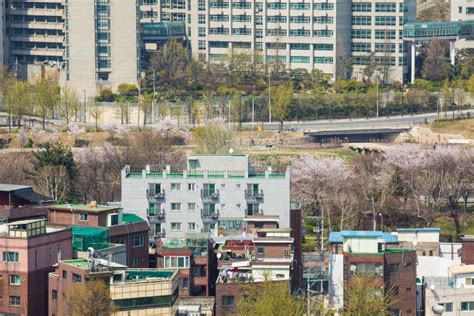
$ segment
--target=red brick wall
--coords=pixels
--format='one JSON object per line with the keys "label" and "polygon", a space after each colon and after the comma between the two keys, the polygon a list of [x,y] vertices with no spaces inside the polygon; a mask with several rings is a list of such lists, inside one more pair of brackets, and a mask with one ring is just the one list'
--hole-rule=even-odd
{"label": "red brick wall", "polygon": [[[397,288],[399,293],[398,298],[394,305],[393,304],[392,309],[398,309],[401,316],[410,315],[416,315],[416,251],[407,251],[405,252],[389,253],[385,253],[384,277],[386,286],[390,289]],[[390,273],[389,268],[389,264],[398,264],[399,269],[398,272]]]}
{"label": "red brick wall", "polygon": [[55,223],[71,225],[72,224],[80,226],[89,226],[96,227],[101,226],[99,221],[99,217],[97,213],[85,212],[83,213],[88,213],[88,221],[80,221],[80,212],[75,211],[74,213],[69,212],[71,211],[51,210],[50,208],[48,216],[48,221]]}
{"label": "red brick wall", "polygon": [[461,254],[461,262],[464,264],[474,264],[474,240],[470,241],[464,241],[464,239],[462,243]]}
{"label": "red brick wall", "polygon": [[[148,268],[149,264],[148,241],[149,243],[149,231],[147,230],[126,234],[114,234],[114,230],[111,228],[109,232],[110,234],[110,243],[118,243],[125,239],[127,250],[127,266],[130,267],[144,268]],[[143,246],[137,247],[133,247],[133,237],[137,235],[144,235],[144,242]],[[138,266],[134,266],[132,265],[134,257],[138,258],[139,262]]]}
{"label": "red brick wall", "polygon": [[[216,316],[234,315],[238,315],[238,310],[236,304],[240,300],[241,290],[241,285],[238,283],[217,283],[216,286]],[[235,305],[228,305],[226,306],[222,305],[223,301],[222,296],[234,296]]]}
{"label": "red brick wall", "polygon": [[260,243],[256,242],[255,244],[256,248],[259,247],[264,247],[264,257],[267,258],[284,258],[285,256],[285,249],[287,255],[291,255],[292,247],[292,245],[287,243],[288,244],[280,243]]}

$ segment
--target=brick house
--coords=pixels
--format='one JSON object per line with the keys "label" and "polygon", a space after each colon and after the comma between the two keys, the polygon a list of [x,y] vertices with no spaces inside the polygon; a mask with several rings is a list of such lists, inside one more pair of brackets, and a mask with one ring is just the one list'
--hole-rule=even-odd
{"label": "brick house", "polygon": [[110,243],[125,244],[127,252],[127,267],[147,268],[149,265],[148,248],[149,244],[149,227],[146,221],[133,214],[123,213],[121,208],[109,206],[103,206],[92,203],[88,205],[81,204],[67,205],[66,204],[49,206],[48,218],[50,222],[64,224],[88,227],[106,227],[109,231]]}
{"label": "brick house", "polygon": [[71,240],[72,236],[70,228],[58,225],[47,225],[45,218],[29,220],[18,221],[7,224],[0,225],[0,251],[2,255],[2,261],[0,274],[1,278],[0,294],[3,299],[0,302],[0,315],[47,315],[47,306],[48,273],[53,271],[53,265],[63,258],[72,258]]}

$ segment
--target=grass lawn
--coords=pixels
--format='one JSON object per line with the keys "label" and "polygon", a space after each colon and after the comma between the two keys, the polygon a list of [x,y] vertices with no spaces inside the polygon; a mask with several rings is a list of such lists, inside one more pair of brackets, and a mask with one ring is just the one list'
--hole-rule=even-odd
{"label": "grass lawn", "polygon": [[474,139],[474,119],[465,119],[461,120],[444,120],[436,121],[429,127],[435,132],[460,134],[464,136],[465,138]]}

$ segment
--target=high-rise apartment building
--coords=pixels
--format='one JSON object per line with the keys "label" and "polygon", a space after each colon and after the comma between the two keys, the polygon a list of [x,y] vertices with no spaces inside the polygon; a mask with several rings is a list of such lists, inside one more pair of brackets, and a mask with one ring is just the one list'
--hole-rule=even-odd
{"label": "high-rise apartment building", "polygon": [[290,169],[281,174],[274,173],[270,168],[263,173],[257,173],[250,164],[248,156],[242,155],[190,155],[188,159],[187,169],[180,173],[172,173],[169,168],[159,173],[151,172],[149,167],[139,172],[133,172],[127,165],[122,172],[122,206],[125,211],[135,213],[143,218],[147,218],[150,225],[150,237],[184,238],[185,234],[189,232],[217,232],[244,229],[248,220],[261,215],[271,215],[279,217],[279,226],[283,228],[290,228]]}
{"label": "high-rise apartment building", "polygon": [[[452,0],[450,4],[451,8],[451,21],[459,21],[474,20],[474,2],[467,0]],[[460,39],[455,42],[455,48],[459,50],[463,49],[470,50],[471,54],[474,50],[474,39]]]}
{"label": "high-rise apartment building", "polygon": [[187,6],[186,28],[193,54],[206,61],[222,61],[230,53],[255,51],[262,56],[265,62],[279,61],[289,69],[303,68],[308,70],[319,69],[333,78],[350,76],[362,78],[362,70],[371,58],[378,64],[386,64],[390,70],[390,80],[402,81],[408,70],[406,64],[408,52],[403,44],[402,33],[404,23],[415,22],[416,14],[416,1],[369,1],[365,0],[321,1],[232,1],[199,0],[196,5]]}
{"label": "high-rise apartment building", "polygon": [[5,55],[5,62],[15,66],[15,69],[20,75],[27,76],[28,72],[27,65],[38,64],[46,64],[57,67],[61,67],[64,57],[64,0],[50,0],[46,1],[28,0],[12,0],[1,3],[6,3],[5,12],[6,16],[5,35],[6,40],[5,45],[8,50],[8,57]]}

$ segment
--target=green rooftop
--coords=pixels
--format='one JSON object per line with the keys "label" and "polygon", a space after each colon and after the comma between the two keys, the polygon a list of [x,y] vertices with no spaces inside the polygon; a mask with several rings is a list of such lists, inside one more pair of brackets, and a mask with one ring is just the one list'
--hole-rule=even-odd
{"label": "green rooftop", "polygon": [[64,263],[73,266],[83,269],[87,269],[89,268],[89,264],[87,260],[85,259],[70,259],[72,260],[67,260],[61,261]]}
{"label": "green rooftop", "polygon": [[[128,270],[126,271],[127,275],[127,281],[132,281],[140,280],[148,278],[157,278],[168,279],[172,277],[175,272],[174,271],[160,270]],[[130,280],[129,279],[130,277],[134,279]]]}
{"label": "green rooftop", "polygon": [[135,214],[129,213],[123,213],[122,218],[123,223],[132,223],[145,222],[142,218]]}
{"label": "green rooftop", "polygon": [[113,206],[97,205],[97,207],[91,207],[91,205],[87,204],[58,204],[48,207],[51,208],[70,209],[77,210],[81,210],[91,212],[101,212],[115,210],[120,209],[117,207]]}

